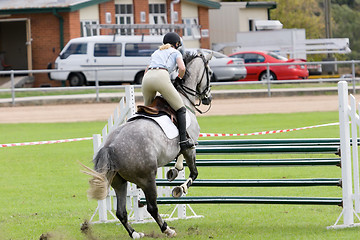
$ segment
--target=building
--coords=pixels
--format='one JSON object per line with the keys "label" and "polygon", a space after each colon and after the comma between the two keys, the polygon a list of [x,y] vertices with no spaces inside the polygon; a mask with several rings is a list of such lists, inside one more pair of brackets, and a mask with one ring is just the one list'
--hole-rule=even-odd
{"label": "building", "polygon": [[[177,30],[183,37],[186,46],[195,47],[210,48],[209,19],[208,9],[219,9],[221,4],[216,1],[201,0],[95,0],[13,0],[9,1],[0,1],[0,71],[6,65],[10,65],[15,70],[26,70],[46,69],[49,63],[54,61],[63,47],[70,39],[83,36],[102,35],[115,33],[124,35],[135,34],[161,34],[165,32],[155,26],[164,24],[187,25]],[[57,86],[58,82],[50,81],[46,74],[34,74],[34,87],[45,86]],[[99,27],[91,28],[86,26],[101,26],[105,24],[113,28],[103,28]],[[148,29],[142,29],[140,25],[148,25]],[[119,29],[115,27],[120,25],[127,28]],[[130,26],[137,26],[136,29]]]}
{"label": "building", "polygon": [[[210,37],[210,41],[214,50],[214,46],[218,44],[229,43],[235,43],[237,40],[237,34],[240,32],[248,32],[260,30],[261,27],[263,27],[264,20],[270,22],[270,13],[271,9],[275,9],[278,3],[274,2],[269,2],[262,1],[258,2],[221,2],[221,8],[217,9],[209,9],[209,23],[211,33]],[[225,49],[224,52],[227,53],[231,53],[229,49]]]}

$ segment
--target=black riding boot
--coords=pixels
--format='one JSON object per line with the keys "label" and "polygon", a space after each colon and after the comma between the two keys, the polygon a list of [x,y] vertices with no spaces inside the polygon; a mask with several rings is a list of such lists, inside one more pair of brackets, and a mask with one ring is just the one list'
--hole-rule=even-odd
{"label": "black riding boot", "polygon": [[180,137],[180,145],[181,151],[183,151],[194,146],[193,142],[189,139],[187,139],[186,132],[186,108],[184,107],[182,107],[176,111],[178,126],[179,133]]}

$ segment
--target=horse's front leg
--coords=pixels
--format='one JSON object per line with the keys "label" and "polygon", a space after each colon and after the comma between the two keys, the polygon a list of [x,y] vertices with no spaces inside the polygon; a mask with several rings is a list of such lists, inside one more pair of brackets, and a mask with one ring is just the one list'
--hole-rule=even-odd
{"label": "horse's front leg", "polygon": [[195,148],[192,148],[182,152],[182,154],[183,154],[190,172],[189,177],[186,181],[186,182],[179,186],[174,188],[172,192],[172,196],[176,198],[178,198],[182,196],[184,192],[186,194],[188,190],[188,188],[192,185],[193,181],[197,178],[198,174],[197,168],[196,165],[196,152]]}
{"label": "horse's front leg", "polygon": [[169,181],[171,182],[172,181],[178,176],[179,172],[183,170],[183,163],[184,157],[181,153],[177,158],[176,160],[175,167],[170,169],[167,173],[166,176],[168,180]]}

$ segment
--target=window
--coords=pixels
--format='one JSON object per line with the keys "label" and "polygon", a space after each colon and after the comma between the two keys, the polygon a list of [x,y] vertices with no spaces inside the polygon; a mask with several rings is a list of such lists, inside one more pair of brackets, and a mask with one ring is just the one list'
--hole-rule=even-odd
{"label": "window", "polygon": [[249,31],[256,31],[255,26],[255,21],[253,19],[249,19]]}
{"label": "window", "polygon": [[272,57],[276,59],[284,61],[288,61],[288,59],[287,58],[272,52],[268,52],[267,54]]}
{"label": "window", "polygon": [[265,59],[262,55],[251,53],[247,54],[244,54],[244,62],[247,63],[261,63],[265,61]]}
{"label": "window", "polygon": [[[150,24],[167,24],[166,5],[164,4],[149,4],[149,20]],[[162,35],[168,32],[167,30],[161,29],[152,29],[150,32],[151,34],[156,35]]]}
{"label": "window", "polygon": [[184,38],[191,39],[200,39],[201,37],[199,29],[198,20],[197,18],[184,18],[183,20],[183,24],[188,25],[184,28],[183,33]]}
{"label": "window", "polygon": [[85,54],[87,53],[87,43],[74,43],[70,45],[60,56],[61,59],[65,59],[69,57],[70,55],[74,55]]}
{"label": "window", "polygon": [[244,54],[237,54],[230,57],[239,58],[244,58]]}
{"label": "window", "polygon": [[85,20],[80,22],[81,26],[81,35],[82,37],[93,36],[100,35],[99,30],[98,28],[91,29],[86,26],[89,25],[87,26],[94,25],[98,25],[99,23],[99,21],[97,20]]}
{"label": "window", "polygon": [[119,43],[99,43],[94,45],[94,56],[97,57],[116,57],[121,56],[121,44]]}
{"label": "window", "polygon": [[[134,24],[133,9],[133,5],[131,4],[116,4],[115,7],[115,14],[116,24],[123,25],[127,25]],[[118,34],[123,35],[134,35],[134,30],[132,29],[119,29],[118,32]]]}
{"label": "window", "polygon": [[161,43],[127,43],[125,46],[125,56],[139,56],[146,57],[151,56],[152,53],[156,50],[157,50]]}

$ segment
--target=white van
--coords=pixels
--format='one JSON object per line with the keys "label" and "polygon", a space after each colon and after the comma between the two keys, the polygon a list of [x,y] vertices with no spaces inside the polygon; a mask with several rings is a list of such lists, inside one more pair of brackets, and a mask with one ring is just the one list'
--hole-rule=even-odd
{"label": "white van", "polygon": [[[66,72],[59,71],[50,73],[50,79],[64,81],[68,80],[70,86],[79,86],[96,81],[96,74],[99,81],[104,82],[124,82],[137,84],[141,84],[145,68],[149,64],[151,55],[162,43],[163,36],[152,36],[148,35],[138,36],[131,36],[110,35],[106,36],[99,36],[75,38],[69,41],[55,61],[55,69],[62,70],[66,70]],[[97,73],[93,70],[98,69]]]}

